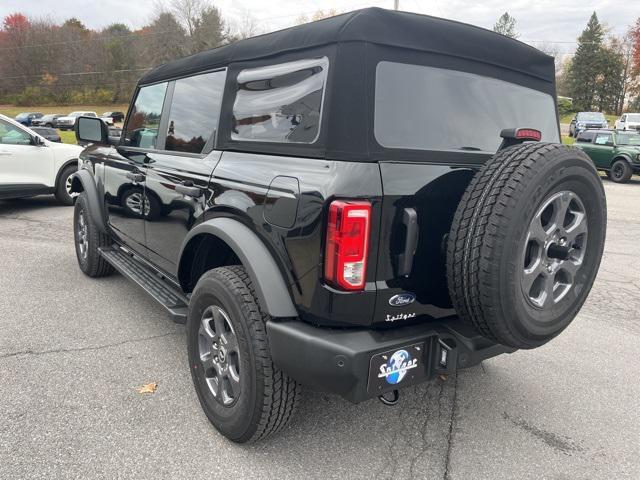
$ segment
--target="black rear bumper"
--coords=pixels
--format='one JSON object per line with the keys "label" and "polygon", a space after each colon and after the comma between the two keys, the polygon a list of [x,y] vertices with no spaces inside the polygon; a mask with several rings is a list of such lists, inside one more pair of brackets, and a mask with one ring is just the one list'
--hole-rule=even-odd
{"label": "black rear bumper", "polygon": [[[436,323],[432,322],[387,330],[356,329],[342,330],[317,327],[298,321],[268,321],[267,331],[272,357],[275,364],[296,381],[338,394],[353,402],[360,402],[393,390],[431,379],[440,374],[453,373],[458,368],[465,368],[478,364],[483,360],[504,353],[512,353],[514,349],[496,344],[479,335],[471,328],[455,319]],[[420,352],[419,365],[395,385],[376,382],[378,364],[375,359],[384,358],[380,354],[392,353],[401,349],[411,347]]]}

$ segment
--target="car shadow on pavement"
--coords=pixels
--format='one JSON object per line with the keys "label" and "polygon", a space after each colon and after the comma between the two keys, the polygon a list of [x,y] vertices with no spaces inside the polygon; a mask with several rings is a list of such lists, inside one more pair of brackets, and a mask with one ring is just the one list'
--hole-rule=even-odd
{"label": "car shadow on pavement", "polygon": [[43,195],[34,197],[4,200],[0,200],[0,215],[11,213],[23,213],[42,208],[54,207],[67,208],[59,203],[53,195]]}

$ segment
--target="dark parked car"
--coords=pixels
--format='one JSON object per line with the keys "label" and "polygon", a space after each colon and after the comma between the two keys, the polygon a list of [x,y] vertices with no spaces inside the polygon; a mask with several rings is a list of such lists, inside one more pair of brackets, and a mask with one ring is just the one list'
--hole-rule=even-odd
{"label": "dark parked car", "polygon": [[15,120],[22,124],[26,126],[31,126],[32,123],[34,119],[42,118],[43,114],[39,112],[22,112],[24,113],[19,113],[15,118]]}
{"label": "dark parked car", "polygon": [[110,118],[115,122],[123,122],[125,117],[125,113],[118,111],[114,111],[110,112],[104,112],[101,116],[101,117]]}
{"label": "dark parked car", "polygon": [[591,159],[598,170],[605,171],[610,179],[617,183],[627,182],[634,173],[640,173],[640,133],[609,130],[587,130],[579,134],[574,145],[585,152]]}
{"label": "dark parked car", "polygon": [[56,126],[56,120],[65,115],[61,114],[48,114],[39,118],[35,118],[31,121],[33,126],[42,126],[52,128]]}
{"label": "dark parked car", "polygon": [[94,143],[83,151],[72,187],[79,194],[74,215],[75,246],[80,269],[91,278],[119,271],[143,288],[186,326],[188,363],[199,401],[212,424],[234,442],[256,441],[282,428],[292,416],[303,384],[334,392],[355,403],[377,397],[387,404],[396,404],[400,388],[447,374],[502,353],[541,346],[562,332],[581,308],[596,276],[603,249],[606,220],[604,188],[592,163],[582,151],[559,144],[554,59],[522,43],[487,30],[439,18],[370,8],[242,41],[162,65],[140,78],[117,149],[103,120],[81,117],[75,126],[77,139]]}
{"label": "dark parked car", "polygon": [[570,122],[569,131],[569,137],[575,137],[582,131],[589,129],[608,129],[608,123],[603,113],[599,112],[578,112]]}
{"label": "dark parked car", "polygon": [[31,126],[30,129],[50,141],[61,143],[61,138],[56,129],[52,128]]}

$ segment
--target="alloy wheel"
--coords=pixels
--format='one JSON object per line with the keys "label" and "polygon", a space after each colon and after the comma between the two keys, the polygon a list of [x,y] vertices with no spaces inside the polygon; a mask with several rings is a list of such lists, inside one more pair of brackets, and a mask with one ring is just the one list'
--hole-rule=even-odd
{"label": "alloy wheel", "polygon": [[67,193],[71,198],[75,198],[80,194],[76,192],[72,192],[72,179],[73,173],[67,177],[67,178],[65,182],[65,189]]}
{"label": "alloy wheel", "polygon": [[553,194],[544,201],[532,219],[529,228],[522,257],[521,286],[525,297],[533,307],[540,309],[548,308],[561,301],[576,284],[576,277],[584,261],[587,242],[588,220],[584,204],[576,193],[569,191],[562,191]]}
{"label": "alloy wheel", "polygon": [[88,229],[85,211],[82,208],[79,213],[76,231],[76,241],[78,246],[78,250],[82,259],[86,261],[88,249]]}
{"label": "alloy wheel", "polygon": [[218,402],[227,407],[233,405],[237,400],[241,392],[240,379],[241,366],[238,340],[228,315],[220,306],[210,306],[203,313],[198,334],[198,351],[206,382],[212,395]]}

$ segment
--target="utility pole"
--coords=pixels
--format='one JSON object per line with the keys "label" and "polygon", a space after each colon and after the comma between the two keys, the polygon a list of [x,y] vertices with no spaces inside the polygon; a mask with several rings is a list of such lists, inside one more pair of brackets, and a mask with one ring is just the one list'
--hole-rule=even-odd
{"label": "utility pole", "polygon": [[394,0],[394,10],[396,10],[396,12],[399,8],[399,0]]}

